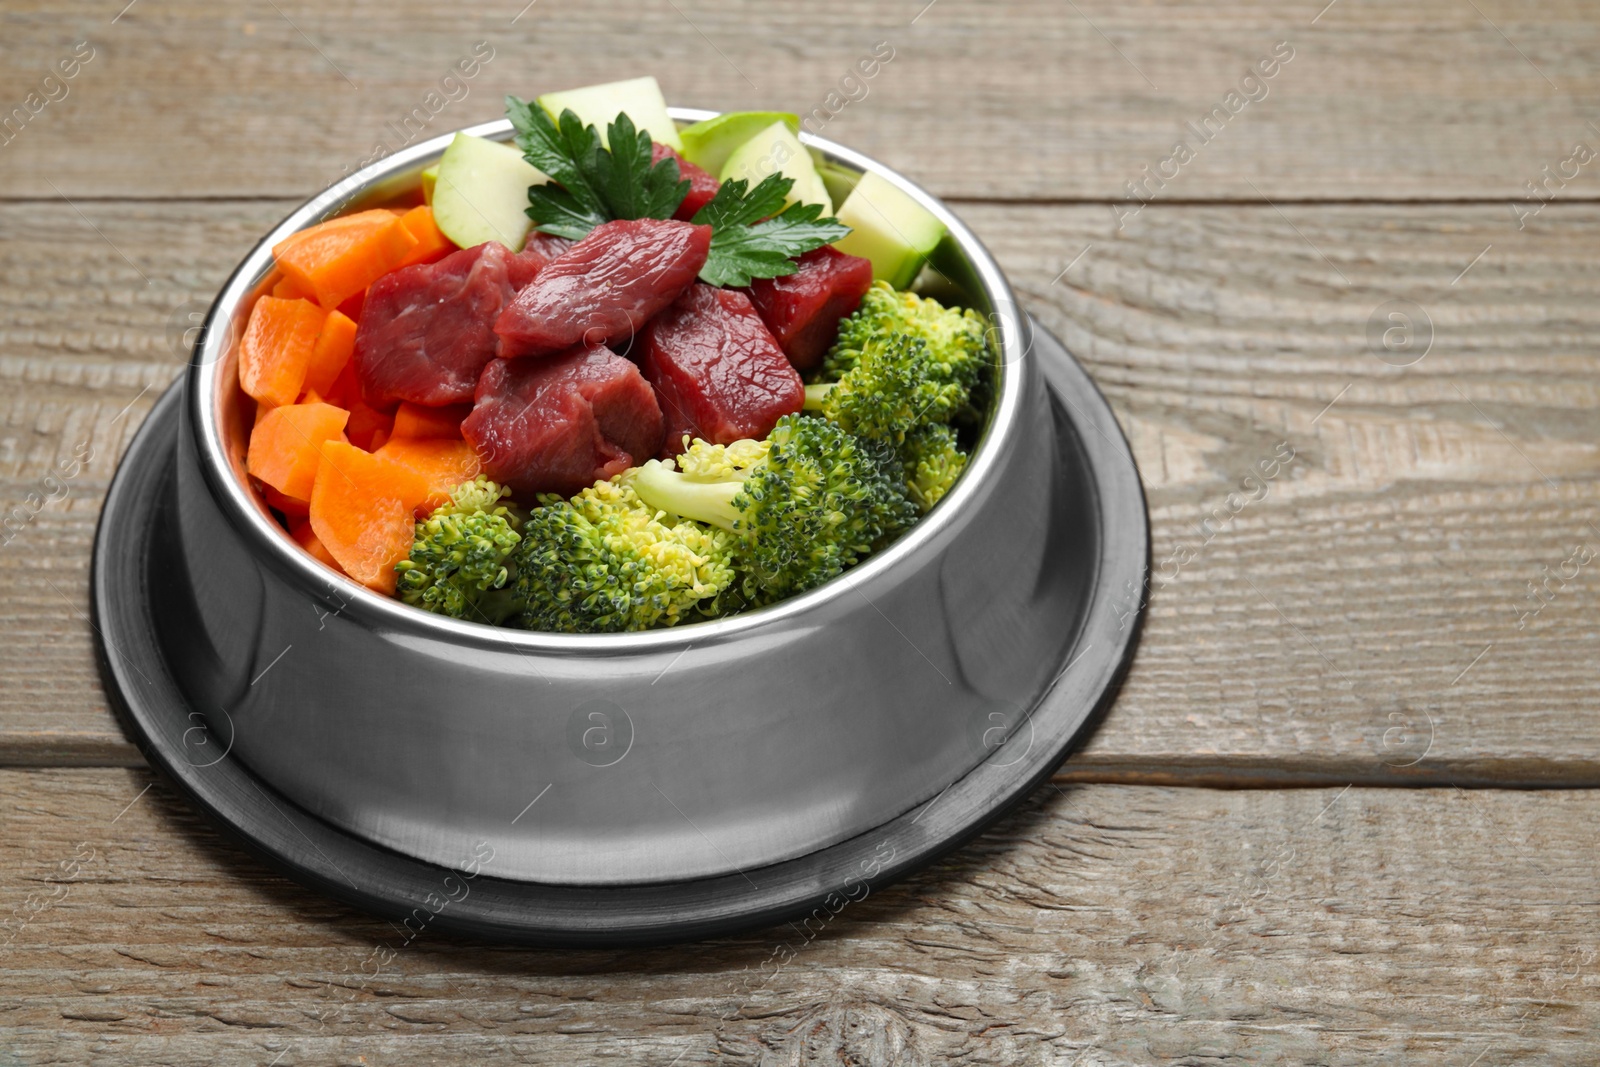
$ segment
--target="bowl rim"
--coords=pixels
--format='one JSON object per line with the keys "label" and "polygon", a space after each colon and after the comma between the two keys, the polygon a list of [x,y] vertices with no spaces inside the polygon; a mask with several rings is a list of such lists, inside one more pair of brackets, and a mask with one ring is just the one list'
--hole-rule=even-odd
{"label": "bowl rim", "polygon": [[[1019,432],[1026,376],[1021,365],[1029,347],[1027,328],[1009,283],[988,249],[945,204],[909,179],[871,157],[806,131],[798,134],[803,145],[863,173],[874,172],[899,187],[940,220],[962,252],[990,306],[988,331],[997,348],[994,408],[962,476],[946,497],[896,542],[819,587],[771,605],[720,618],[655,630],[612,634],[564,634],[499,627],[435,614],[374,591],[327,567],[303,550],[270,514],[241,467],[229,457],[222,429],[221,405],[224,389],[238,387],[231,354],[241,327],[234,322],[240,305],[256,296],[275,268],[272,247],[294,232],[341,213],[386,183],[394,183],[439,157],[457,133],[505,141],[512,131],[510,121],[501,119],[454,130],[400,150],[358,170],[311,197],[270,230],[239,263],[213,302],[198,337],[185,382],[185,408],[191,423],[205,485],[230,525],[241,533],[253,552],[314,597],[337,596],[341,615],[391,630],[491,650],[612,655],[634,651],[660,652],[714,644],[810,614],[851,589],[876,582],[957,524]],[[715,111],[669,107],[673,120],[692,123],[721,114]]]}

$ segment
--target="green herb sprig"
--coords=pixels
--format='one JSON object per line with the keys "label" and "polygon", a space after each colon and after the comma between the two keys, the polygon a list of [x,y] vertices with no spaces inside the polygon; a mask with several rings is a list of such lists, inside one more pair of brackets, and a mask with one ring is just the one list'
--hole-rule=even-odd
{"label": "green herb sprig", "polygon": [[[505,107],[526,160],[552,180],[529,188],[527,213],[540,231],[580,240],[601,223],[618,219],[671,218],[691,188],[672,156],[653,163],[649,132],[638,130],[624,112],[609,124],[604,146],[595,126],[586,125],[568,108],[554,121],[538,106],[508,95]],[[754,279],[783,276],[797,271],[795,257],[839,239],[851,231],[834,217],[822,218],[819,204],[783,204],[794,183],[782,174],[771,174],[751,188],[745,180],[723,181],[715,197],[697,212],[691,222],[712,226],[711,249],[699,279],[716,286],[746,286]]]}

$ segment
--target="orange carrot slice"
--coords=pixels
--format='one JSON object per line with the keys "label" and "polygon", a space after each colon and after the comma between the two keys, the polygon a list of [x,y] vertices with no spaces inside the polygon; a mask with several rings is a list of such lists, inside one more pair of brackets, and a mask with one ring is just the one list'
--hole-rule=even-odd
{"label": "orange carrot slice", "polygon": [[343,574],[343,569],[338,562],[322,543],[308,521],[299,521],[292,526],[289,532],[292,538],[304,548],[311,555],[330,567]]}
{"label": "orange carrot slice", "polygon": [[474,448],[463,440],[425,439],[412,439],[393,437],[374,453],[378,457],[403,465],[424,480],[428,490],[426,498],[418,503],[419,518],[448,501],[452,490],[459,485],[476,477],[482,468]]}
{"label": "orange carrot slice", "polygon": [[440,407],[427,407],[406,402],[401,402],[395,414],[391,439],[461,439],[461,424],[473,408],[471,404],[463,404]]}
{"label": "orange carrot slice", "polygon": [[273,406],[292,404],[300,393],[326,313],[310,301],[263,296],[257,300],[240,343],[239,358],[239,379],[245,392],[261,403]]}
{"label": "orange carrot slice", "polygon": [[351,358],[358,324],[337,310],[328,314],[318,338],[305,376],[304,389],[326,396]]}
{"label": "orange carrot slice", "polygon": [[[358,397],[350,403],[351,417],[346,432],[351,442],[369,452],[375,451],[392,432],[393,415],[373,408]],[[383,436],[383,440],[376,440],[380,432]]]}
{"label": "orange carrot slice", "polygon": [[274,254],[286,277],[313,294],[324,309],[334,309],[350,297],[365,290],[373,281],[394,269],[419,243],[394,213],[380,208],[330,220],[288,237],[273,248]]}
{"label": "orange carrot slice", "polygon": [[394,565],[408,556],[414,533],[414,509],[428,498],[430,490],[424,477],[405,465],[366,452],[353,445],[329,441],[324,447],[310,502],[310,525],[318,538],[348,576],[377,591],[392,595],[396,581]]}
{"label": "orange carrot slice", "polygon": [[398,265],[403,266],[432,262],[457,249],[455,244],[440,231],[435,222],[431,207],[425,205],[411,209],[401,216],[400,223],[419,242]]}
{"label": "orange carrot slice", "polygon": [[362,290],[343,301],[338,306],[338,310],[357,323],[361,321],[366,295],[366,290]]}
{"label": "orange carrot slice", "polygon": [[323,396],[325,401],[350,410],[361,397],[361,392],[353,361],[347,362],[333,384]]}
{"label": "orange carrot slice", "polygon": [[309,512],[309,501],[302,499],[297,499],[285,495],[270,485],[263,485],[263,495],[268,505],[292,520],[296,518],[305,518]]}
{"label": "orange carrot slice", "polygon": [[290,498],[309,501],[325,443],[332,440],[344,441],[342,432],[349,418],[348,411],[324,403],[286,405],[271,409],[256,425],[251,434],[247,455],[247,469],[251,475]]}
{"label": "orange carrot slice", "polygon": [[313,294],[305,290],[295,281],[287,277],[282,277],[275,284],[270,295],[282,299],[312,298]]}

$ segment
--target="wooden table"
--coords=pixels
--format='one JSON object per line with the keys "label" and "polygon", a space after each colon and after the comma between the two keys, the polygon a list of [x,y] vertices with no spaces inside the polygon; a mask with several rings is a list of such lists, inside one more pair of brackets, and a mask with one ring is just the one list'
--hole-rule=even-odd
{"label": "wooden table", "polygon": [[[1600,856],[1593,845],[1600,804],[1599,552],[1600,122],[1600,19],[1593,5],[1475,0],[1142,3],[949,0],[791,5],[679,0],[623,6],[556,0],[479,5],[210,0],[16,0],[0,16],[0,108],[40,106],[0,150],[0,492],[9,527],[0,554],[0,915],[0,1063],[1079,1064],[1574,1064],[1600,1061]],[[279,879],[219,836],[143,765],[106,710],[85,615],[88,553],[100,502],[123,447],[181,363],[174,337],[266,227],[421,114],[427,136],[500,115],[500,96],[574,85],[652,71],[679,105],[816,109],[823,132],[899,167],[954,204],[995,252],[1034,312],[1066,341],[1109,397],[1142,465],[1153,523],[1155,575],[1143,645],[1118,700],[1090,743],[1018,812],[943,864],[869,899],[809,942],[788,926],[712,943],[634,952],[531,952],[420,938],[374,977],[366,961],[395,931]],[[446,97],[427,97],[478,42],[489,59]],[[869,82],[845,80],[880,41],[894,54]],[[1274,480],[1244,483],[1259,461],[1293,453]],[[41,81],[84,40],[72,79]]]}

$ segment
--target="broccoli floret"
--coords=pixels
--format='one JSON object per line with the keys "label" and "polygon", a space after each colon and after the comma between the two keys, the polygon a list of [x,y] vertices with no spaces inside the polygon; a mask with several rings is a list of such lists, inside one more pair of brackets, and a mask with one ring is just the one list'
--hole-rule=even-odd
{"label": "broccoli floret", "polygon": [[743,478],[752,469],[766,459],[770,446],[769,440],[742,439],[727,445],[714,444],[700,439],[695,439],[689,442],[685,451],[676,461],[677,468],[687,477],[700,481],[717,481],[733,478]]}
{"label": "broccoli floret", "polygon": [[498,625],[518,607],[507,591],[510,575],[506,561],[521,540],[518,516],[501,502],[510,491],[481,476],[456,488],[449,502],[433,511],[426,520],[416,523],[409,558],[397,563],[397,593],[404,602],[440,614]]}
{"label": "broccoli floret", "polygon": [[909,496],[925,514],[946,494],[965,468],[968,457],[958,446],[955,432],[948,425],[930,425],[913,431],[901,446],[901,456],[906,476]]}
{"label": "broccoli floret", "polygon": [[911,432],[922,426],[947,423],[966,406],[981,367],[976,361],[941,362],[925,339],[904,333],[891,335],[866,345],[851,369],[838,382],[807,387],[807,406],[817,410],[851,433],[899,446]]}
{"label": "broccoli floret", "polygon": [[522,543],[515,554],[517,595],[524,605],[520,621],[530,629],[575,633],[623,632],[673,625],[692,616],[714,617],[722,609],[718,598],[735,580],[730,561],[735,539],[726,532],[667,515],[645,505],[631,487],[615,482],[600,482],[569,500],[553,495],[543,496],[525,524]]}
{"label": "broccoli floret", "polygon": [[739,591],[750,604],[765,604],[809,590],[838,575],[913,522],[918,512],[907,496],[904,475],[892,451],[880,443],[864,441],[825,420],[792,415],[781,418],[765,442],[740,442],[724,447],[697,443],[682,460],[685,470],[675,470],[673,463],[654,460],[621,476],[647,504],[673,514],[715,525],[736,535]]}
{"label": "broccoli floret", "polygon": [[970,382],[977,379],[988,360],[987,330],[983,319],[971,309],[947,309],[933,299],[893,289],[886,282],[878,281],[868,290],[855,312],[842,321],[836,338],[825,359],[820,376],[822,381],[837,381],[849,372],[870,346],[892,335],[906,333],[926,341],[935,361],[949,365],[953,376]]}

